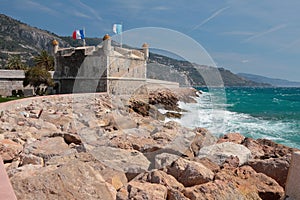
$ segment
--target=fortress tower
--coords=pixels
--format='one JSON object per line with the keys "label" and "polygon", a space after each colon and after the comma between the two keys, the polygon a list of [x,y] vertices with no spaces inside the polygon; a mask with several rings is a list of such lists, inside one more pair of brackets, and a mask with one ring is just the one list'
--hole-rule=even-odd
{"label": "fortress tower", "polygon": [[92,46],[88,46],[73,48],[54,48],[55,56],[55,70],[54,77],[59,89],[58,93],[106,92],[113,94],[129,94],[146,84],[146,64],[149,54],[148,45],[144,44],[141,51],[138,50],[115,47],[111,45],[111,39],[109,35],[104,35],[102,44],[96,47]]}

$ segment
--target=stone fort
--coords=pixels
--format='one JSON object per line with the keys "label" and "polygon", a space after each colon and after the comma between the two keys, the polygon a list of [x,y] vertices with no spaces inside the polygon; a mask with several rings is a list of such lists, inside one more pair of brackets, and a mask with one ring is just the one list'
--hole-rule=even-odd
{"label": "stone fort", "polygon": [[[147,78],[147,62],[149,55],[149,47],[147,43],[143,44],[141,49],[131,49],[114,46],[112,46],[112,41],[109,35],[105,35],[101,44],[97,46],[89,46],[61,48],[56,40],[52,41],[55,60],[55,72],[50,72],[56,84],[53,90],[49,92],[55,94],[83,93],[106,92],[110,94],[132,94],[149,87],[154,88],[166,87],[170,88],[179,87],[179,83]],[[24,96],[33,96],[33,87],[24,88],[22,83],[25,76],[23,70],[0,70],[0,96],[10,96],[19,91],[28,94]]]}
{"label": "stone fort", "polygon": [[55,72],[53,77],[57,84],[55,89],[60,93],[101,92],[107,92],[111,94],[128,94],[142,87],[146,84],[146,67],[149,54],[149,49],[147,44],[144,43],[141,50],[129,49],[113,46],[111,44],[111,39],[109,35],[105,35],[102,44],[97,46],[86,46],[74,48],[59,48],[57,43],[53,41],[55,57]]}

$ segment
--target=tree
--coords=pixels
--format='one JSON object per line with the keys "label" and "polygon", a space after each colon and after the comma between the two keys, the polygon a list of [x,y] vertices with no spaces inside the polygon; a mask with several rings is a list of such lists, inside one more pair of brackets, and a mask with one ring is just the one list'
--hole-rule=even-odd
{"label": "tree", "polygon": [[51,76],[51,75],[46,68],[37,66],[34,66],[25,72],[25,77],[23,81],[23,86],[25,87],[29,85],[34,87],[34,90],[36,94],[38,94],[39,88],[41,85],[50,86],[54,86],[54,82]]}
{"label": "tree", "polygon": [[47,53],[48,52],[44,50],[43,49],[39,55],[34,57],[34,61],[36,66],[42,67],[44,68],[48,71],[50,71],[54,70],[54,60],[53,56],[51,56]]}
{"label": "tree", "polygon": [[6,66],[6,68],[13,70],[22,70],[26,69],[26,65],[22,62],[20,55],[15,55],[17,56],[9,56]]}

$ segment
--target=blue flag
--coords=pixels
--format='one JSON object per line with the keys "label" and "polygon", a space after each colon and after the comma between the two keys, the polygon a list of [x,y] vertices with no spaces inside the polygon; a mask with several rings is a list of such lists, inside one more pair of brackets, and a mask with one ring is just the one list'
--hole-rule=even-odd
{"label": "blue flag", "polygon": [[122,24],[114,24],[113,27],[113,32],[117,34],[121,34],[122,32]]}

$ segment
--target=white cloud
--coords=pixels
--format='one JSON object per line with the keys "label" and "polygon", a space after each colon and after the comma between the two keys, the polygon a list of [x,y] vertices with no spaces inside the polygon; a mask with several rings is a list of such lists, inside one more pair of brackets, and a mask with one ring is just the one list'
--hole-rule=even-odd
{"label": "white cloud", "polygon": [[254,32],[248,31],[230,31],[228,32],[223,32],[222,35],[227,35],[242,36],[250,36],[256,34]]}
{"label": "white cloud", "polygon": [[248,42],[254,39],[256,39],[265,35],[275,32],[284,28],[288,25],[285,24],[282,24],[278,25],[262,32],[255,34],[250,37],[249,37],[242,42]]}
{"label": "white cloud", "polygon": [[26,1],[22,1],[22,9],[29,9],[37,11],[42,11],[47,13],[51,15],[55,15],[58,14],[56,10],[52,9],[50,9],[50,8],[39,3],[31,0],[24,0]]}
{"label": "white cloud", "polygon": [[224,7],[220,9],[215,12],[210,16],[202,21],[201,23],[197,25],[192,28],[192,31],[197,29],[208,22],[216,17],[221,14],[221,13],[231,7],[228,6],[226,7]]}
{"label": "white cloud", "polygon": [[[73,11],[72,9],[72,14],[75,16],[84,18],[93,19],[98,21],[102,21],[103,19],[95,9],[86,4],[79,0],[73,0],[71,6],[72,4],[74,9]],[[76,10],[74,7],[78,8]]]}
{"label": "white cloud", "polygon": [[158,7],[154,7],[153,10],[164,11],[169,10],[169,7],[163,6],[156,6]]}

